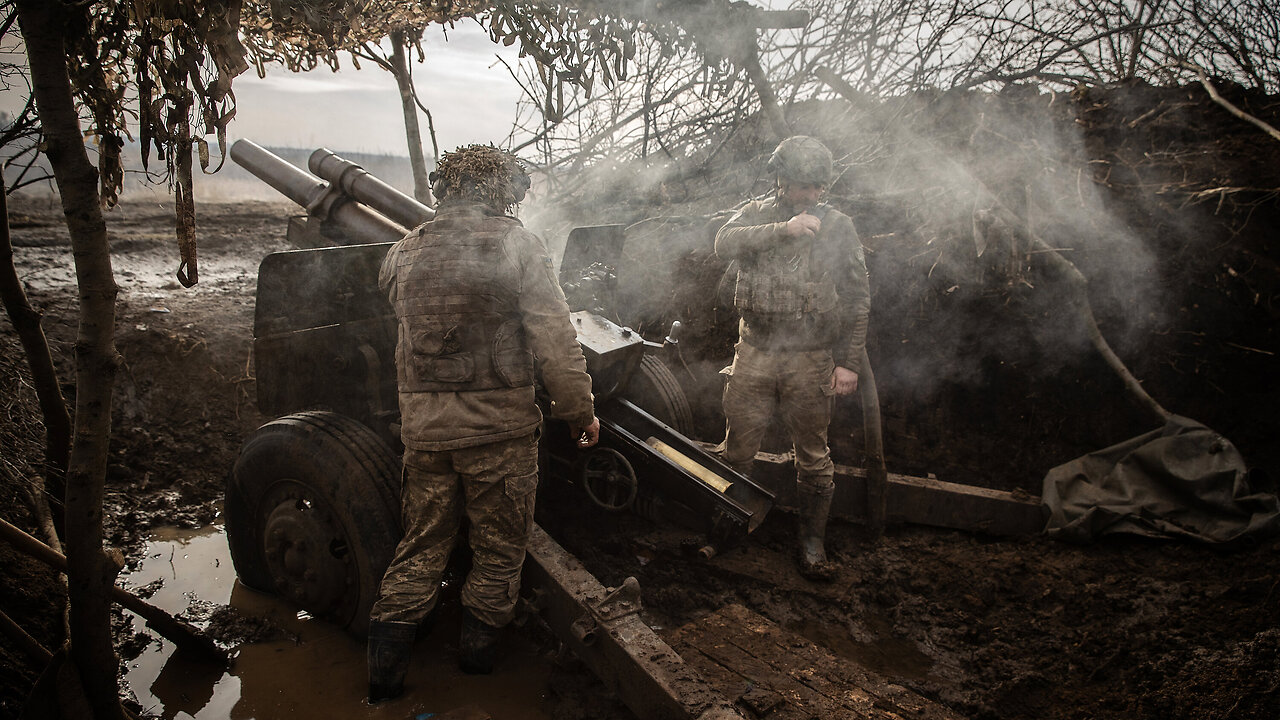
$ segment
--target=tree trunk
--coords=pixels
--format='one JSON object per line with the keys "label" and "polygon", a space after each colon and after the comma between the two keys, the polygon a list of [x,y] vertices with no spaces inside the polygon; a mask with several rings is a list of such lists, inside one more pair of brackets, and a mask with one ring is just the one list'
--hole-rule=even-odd
{"label": "tree trunk", "polygon": [[399,89],[409,154],[414,182],[414,198],[428,207],[434,207],[435,201],[431,191],[429,177],[422,148],[422,143],[412,82],[409,72],[406,54],[406,37],[403,31],[392,31],[389,36],[392,43],[391,70]]}
{"label": "tree trunk", "polygon": [[760,64],[758,48],[753,42],[739,62],[746,72],[755,89],[764,114],[774,134],[779,138],[786,138],[792,134],[792,130],[786,120],[768,77]]}
{"label": "tree trunk", "polygon": [[[51,482],[53,478],[62,478],[66,472],[69,454],[71,421],[59,384],[46,337],[41,326],[42,313],[31,306],[16,273],[8,221],[6,189],[0,180],[0,292],[7,312],[21,341],[30,367],[46,430],[46,469],[44,473],[48,485],[61,485],[61,481]],[[61,498],[61,490],[53,496]]]}
{"label": "tree trunk", "polygon": [[41,0],[17,0],[19,22],[26,48],[37,109],[45,135],[45,153],[53,170],[71,239],[78,286],[80,317],[75,350],[77,387],[73,437],[68,468],[65,508],[71,630],[71,657],[97,720],[120,720],[124,716],[119,700],[117,673],[119,664],[112,646],[109,592],[119,568],[103,553],[102,508],[111,418],[111,397],[119,359],[113,341],[117,289],[113,278],[105,221],[98,192],[98,173],[87,156],[67,70],[63,29],[81,24],[68,22],[66,4]]}

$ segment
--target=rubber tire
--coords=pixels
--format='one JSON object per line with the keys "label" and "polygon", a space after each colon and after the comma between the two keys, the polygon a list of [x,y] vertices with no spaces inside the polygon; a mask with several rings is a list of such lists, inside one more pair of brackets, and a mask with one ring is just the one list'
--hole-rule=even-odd
{"label": "rubber tire", "polygon": [[690,437],[694,428],[693,414],[688,399],[674,374],[661,359],[653,355],[644,355],[639,365],[639,373],[630,380],[622,396],[683,435]]}
{"label": "rubber tire", "polygon": [[311,411],[278,418],[260,427],[245,443],[228,478],[224,508],[226,533],[235,570],[244,586],[277,595],[277,580],[267,559],[266,530],[269,517],[283,503],[271,501],[271,496],[305,487],[306,501],[331,516],[339,527],[327,529],[341,538],[329,547],[339,546],[351,559],[341,601],[324,607],[301,607],[316,617],[326,619],[361,637],[367,633],[370,609],[402,533],[400,518],[400,461],[385,442],[363,424],[335,412]]}

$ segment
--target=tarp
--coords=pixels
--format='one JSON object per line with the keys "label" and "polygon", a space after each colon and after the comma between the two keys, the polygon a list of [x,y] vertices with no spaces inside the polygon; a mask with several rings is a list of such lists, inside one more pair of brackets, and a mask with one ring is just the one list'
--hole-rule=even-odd
{"label": "tarp", "polygon": [[1042,500],[1050,513],[1045,533],[1061,539],[1086,542],[1108,533],[1126,533],[1154,537],[1189,538],[1215,544],[1262,537],[1280,530],[1280,503],[1274,482],[1261,471],[1249,471],[1239,451],[1227,439],[1191,419],[1175,416],[1162,428],[1068,462],[1050,470],[1044,478]]}

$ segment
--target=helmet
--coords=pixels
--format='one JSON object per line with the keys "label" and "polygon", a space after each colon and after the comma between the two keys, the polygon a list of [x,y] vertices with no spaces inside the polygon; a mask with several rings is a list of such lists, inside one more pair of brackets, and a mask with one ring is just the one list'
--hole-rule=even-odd
{"label": "helmet", "polygon": [[460,147],[444,154],[436,168],[429,176],[433,193],[441,200],[468,200],[483,203],[504,212],[523,200],[531,184],[525,165],[513,155],[490,145],[475,145]]}
{"label": "helmet", "polygon": [[832,155],[825,145],[813,137],[800,135],[786,138],[778,145],[767,162],[767,169],[778,177],[797,182],[827,185],[832,181],[834,176]]}

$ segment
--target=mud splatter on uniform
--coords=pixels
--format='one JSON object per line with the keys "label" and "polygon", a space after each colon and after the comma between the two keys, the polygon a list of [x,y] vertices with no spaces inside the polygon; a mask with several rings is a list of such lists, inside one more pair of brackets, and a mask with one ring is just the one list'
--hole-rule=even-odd
{"label": "mud splatter on uniform", "polygon": [[462,603],[481,621],[499,628],[512,618],[532,518],[537,476],[537,435],[542,417],[534,396],[535,367],[550,398],[552,416],[583,427],[593,420],[593,407],[585,361],[569,319],[569,311],[543,242],[513,218],[495,214],[483,204],[442,205],[437,216],[392,247],[381,268],[380,283],[395,308],[399,324],[397,363],[405,454],[402,502],[405,535],[386,574],[370,617],[382,621],[419,623],[436,604],[440,577],[456,539],[463,512],[469,519],[474,565],[462,589]]}

